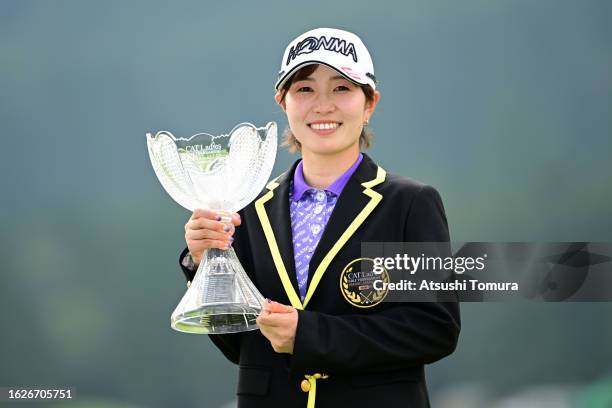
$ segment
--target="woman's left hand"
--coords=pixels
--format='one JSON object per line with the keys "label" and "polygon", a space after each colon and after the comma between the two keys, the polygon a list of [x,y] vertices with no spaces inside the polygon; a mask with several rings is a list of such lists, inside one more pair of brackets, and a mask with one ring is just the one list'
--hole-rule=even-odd
{"label": "woman's left hand", "polygon": [[298,313],[295,308],[272,301],[267,301],[256,321],[262,334],[269,340],[274,351],[278,353],[288,353],[292,355],[298,319]]}

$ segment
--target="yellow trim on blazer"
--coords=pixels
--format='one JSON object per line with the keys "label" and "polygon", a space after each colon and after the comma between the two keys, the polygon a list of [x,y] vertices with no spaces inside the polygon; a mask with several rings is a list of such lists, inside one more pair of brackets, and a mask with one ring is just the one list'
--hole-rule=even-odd
{"label": "yellow trim on blazer", "polygon": [[276,181],[278,177],[265,186],[270,190],[267,193],[255,202],[255,207],[273,258],[273,260],[282,283],[292,306],[297,309],[303,310],[303,308],[300,300],[292,285],[282,259],[273,231],[265,209],[264,204],[273,197],[273,190],[279,185]]}
{"label": "yellow trim on blazer", "polygon": [[273,198],[274,194],[273,191],[279,184],[277,183],[278,177],[269,183],[266,187],[270,190],[255,202],[255,208],[261,224],[277,270],[285,291],[292,306],[299,310],[304,310],[309,301],[312,297],[324,273],[333,259],[354,233],[370,214],[382,199],[382,195],[371,189],[371,188],[385,181],[386,171],[379,165],[376,177],[372,180],[362,183],[364,189],[362,193],[370,197],[370,201],[365,205],[361,211],[354,219],[323,259],[315,271],[312,279],[310,283],[303,303],[302,303],[291,282],[281,256],[275,236],[265,209],[264,204]]}

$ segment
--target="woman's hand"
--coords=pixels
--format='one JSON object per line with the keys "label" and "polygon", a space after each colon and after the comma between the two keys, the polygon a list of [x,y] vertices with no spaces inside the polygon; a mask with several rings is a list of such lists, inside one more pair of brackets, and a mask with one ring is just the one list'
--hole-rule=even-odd
{"label": "woman's hand", "polygon": [[231,215],[231,222],[223,222],[221,215],[211,210],[203,209],[196,209],[189,220],[185,225],[185,238],[189,251],[196,266],[200,263],[203,252],[210,248],[228,249],[233,241],[233,235],[236,226],[240,226],[241,222],[239,214],[235,213]]}
{"label": "woman's hand", "polygon": [[292,355],[298,319],[298,313],[295,308],[272,301],[268,301],[264,305],[263,309],[256,321],[262,334],[269,340],[275,352],[280,353],[288,353]]}

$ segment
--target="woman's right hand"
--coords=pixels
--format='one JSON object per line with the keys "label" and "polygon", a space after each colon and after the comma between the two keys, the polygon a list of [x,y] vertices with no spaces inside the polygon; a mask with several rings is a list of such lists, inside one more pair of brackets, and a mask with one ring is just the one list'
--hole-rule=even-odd
{"label": "woman's right hand", "polygon": [[221,215],[211,210],[205,209],[196,209],[189,220],[185,225],[185,238],[189,251],[196,266],[198,266],[201,260],[203,252],[210,248],[228,249],[231,245],[235,228],[241,224],[240,217],[238,213],[231,214],[231,222],[223,222]]}

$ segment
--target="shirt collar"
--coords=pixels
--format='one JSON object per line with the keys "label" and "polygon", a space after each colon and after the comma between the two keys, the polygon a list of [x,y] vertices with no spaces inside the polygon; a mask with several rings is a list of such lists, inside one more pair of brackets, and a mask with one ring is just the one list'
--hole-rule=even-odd
{"label": "shirt collar", "polygon": [[[314,189],[314,188],[308,185],[304,179],[303,172],[303,162],[300,161],[297,166],[294,173],[292,199],[294,201],[299,201],[307,190]],[[335,194],[337,196],[339,196],[350,178],[361,162],[364,154],[360,153],[354,164],[331,184],[325,190]]]}

